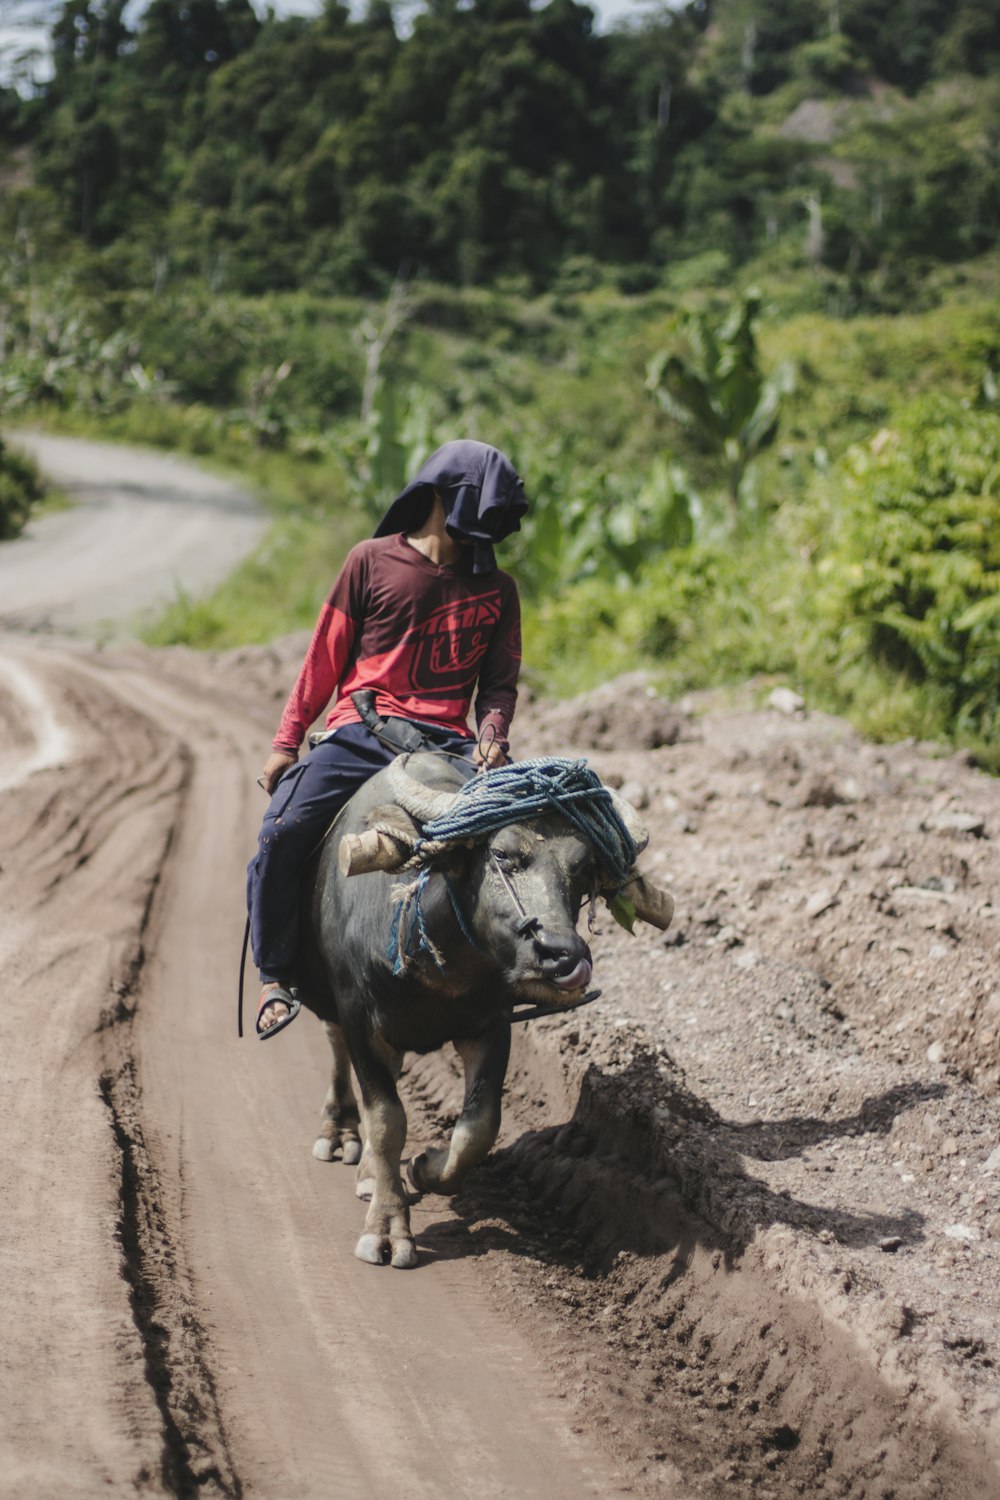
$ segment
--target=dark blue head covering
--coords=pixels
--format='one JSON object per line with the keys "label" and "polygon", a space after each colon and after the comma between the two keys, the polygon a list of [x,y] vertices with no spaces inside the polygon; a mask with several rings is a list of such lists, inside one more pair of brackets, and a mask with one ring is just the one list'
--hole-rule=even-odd
{"label": "dark blue head covering", "polygon": [[492,544],[520,528],[520,519],[528,507],[522,481],[508,458],[496,448],[470,439],[449,442],[433,453],[415,477],[395,499],[373,535],[377,537],[419,529],[427,517],[435,491],[441,496],[447,529],[453,536],[474,540],[473,571],[478,574],[493,571],[497,565]]}

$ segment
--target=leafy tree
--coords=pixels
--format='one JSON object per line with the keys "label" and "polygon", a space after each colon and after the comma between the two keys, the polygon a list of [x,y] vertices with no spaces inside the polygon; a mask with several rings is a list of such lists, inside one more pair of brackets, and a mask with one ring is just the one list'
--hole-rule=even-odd
{"label": "leafy tree", "polygon": [[[23,205],[84,250],[88,271],[110,286],[195,276],[213,288],[254,292],[305,285],[329,292],[386,290],[402,264],[441,282],[482,283],[517,277],[533,289],[579,284],[582,266],[609,267],[619,286],[653,285],[677,260],[711,252],[737,265],[778,244],[802,248],[803,199],[822,205],[828,264],[853,276],[890,267],[904,285],[910,274],[901,259],[977,254],[1000,236],[997,134],[982,78],[981,127],[922,86],[958,66],[988,75],[1000,51],[1000,21],[988,0],[763,0],[696,0],[600,35],[589,7],[574,0],[433,0],[414,17],[410,35],[397,32],[390,0],[372,0],[360,16],[333,0],[315,18],[256,16],[250,0],[154,0],[138,12],[121,0],[64,0],[53,31],[55,76],[34,98],[18,103],[0,92],[0,148],[28,136],[33,148],[33,187],[10,194],[0,213],[10,226]],[[793,138],[775,125],[806,89],[834,99],[872,72],[918,95],[913,108],[835,142],[835,182],[822,143]]]}
{"label": "leafy tree", "polygon": [[761,370],[754,331],[760,308],[760,295],[751,291],[736,304],[721,326],[716,328],[707,314],[692,314],[683,323],[692,358],[664,350],[654,356],[647,371],[647,385],[668,415],[685,427],[691,428],[708,449],[723,459],[727,496],[734,515],[739,513],[742,489],[751,461],[776,431],[782,398],[792,390],[794,378],[791,366],[783,363],[769,378]]}

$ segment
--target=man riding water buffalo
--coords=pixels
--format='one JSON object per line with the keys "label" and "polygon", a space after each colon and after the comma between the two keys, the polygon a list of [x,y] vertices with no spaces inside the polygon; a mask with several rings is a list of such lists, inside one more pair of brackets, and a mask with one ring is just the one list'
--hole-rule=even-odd
{"label": "man riding water buffalo", "polygon": [[[374,711],[379,717],[409,721],[432,747],[467,758],[482,768],[505,763],[521,656],[519,599],[514,579],[497,567],[493,545],[517,529],[528,506],[521,480],[506,455],[490,445],[464,439],[440,447],[391,505],[372,539],[353,547],[322,609],[300,673],[284,710],[261,780],[271,797],[248,873],[248,904],[252,950],[262,985],[255,1022],[258,1036],[267,1040],[290,1023],[301,1008],[296,986],[302,882],[306,866],[338,811],[361,785],[392,760],[395,753],[368,728],[351,695],[374,692]],[[298,755],[308,729],[333,698],[323,738],[302,761]],[[466,723],[474,696],[477,737]]]}

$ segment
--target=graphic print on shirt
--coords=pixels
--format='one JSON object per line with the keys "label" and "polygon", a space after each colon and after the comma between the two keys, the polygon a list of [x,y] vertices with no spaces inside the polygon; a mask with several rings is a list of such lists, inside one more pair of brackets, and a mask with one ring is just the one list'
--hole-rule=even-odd
{"label": "graphic print on shirt", "polygon": [[487,651],[493,631],[500,619],[501,601],[499,591],[457,603],[442,605],[406,635],[401,643],[401,660],[405,665],[411,689],[416,692],[433,692],[448,687],[460,687],[473,681],[479,664]]}

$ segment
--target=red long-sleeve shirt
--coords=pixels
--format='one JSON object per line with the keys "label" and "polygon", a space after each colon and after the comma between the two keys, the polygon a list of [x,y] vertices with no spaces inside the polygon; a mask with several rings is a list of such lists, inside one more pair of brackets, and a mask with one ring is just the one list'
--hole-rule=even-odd
{"label": "red long-sleeve shirt", "polygon": [[476,722],[480,733],[489,726],[505,747],[514,710],[521,655],[519,598],[513,578],[501,570],[475,576],[464,558],[454,566],[436,565],[398,534],[362,542],[352,549],[321,612],[299,676],[286,705],[273,744],[276,750],[297,751],[310,725],[336,694],[325,724],[330,729],[360,719],[349,695],[359,689],[375,689],[377,713],[434,723],[471,738],[467,721],[474,692]]}

